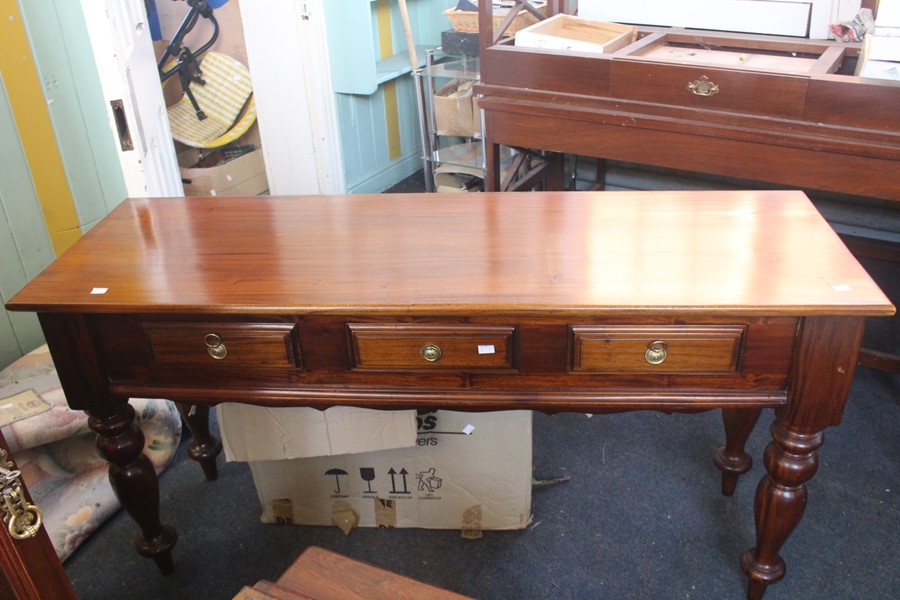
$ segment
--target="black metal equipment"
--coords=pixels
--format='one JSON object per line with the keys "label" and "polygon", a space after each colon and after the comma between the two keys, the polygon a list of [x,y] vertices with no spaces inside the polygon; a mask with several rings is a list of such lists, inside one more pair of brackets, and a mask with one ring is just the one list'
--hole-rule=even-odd
{"label": "black metal equipment", "polygon": [[[177,73],[180,80],[182,89],[189,99],[199,120],[205,119],[206,115],[199,106],[190,89],[191,82],[196,82],[201,85],[205,84],[197,57],[207,51],[215,42],[219,33],[219,25],[213,14],[213,8],[204,0],[186,0],[191,8],[163,53],[158,62],[158,69],[162,84]],[[212,23],[213,31],[211,38],[195,52],[183,44],[185,36],[193,30],[201,16]],[[165,64],[172,58],[176,59],[175,63],[167,69]]]}

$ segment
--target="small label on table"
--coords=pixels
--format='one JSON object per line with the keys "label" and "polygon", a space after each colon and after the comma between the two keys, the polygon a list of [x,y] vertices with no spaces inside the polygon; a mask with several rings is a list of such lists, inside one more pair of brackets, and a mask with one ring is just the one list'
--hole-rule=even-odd
{"label": "small label on table", "polygon": [[104,294],[108,292],[108,288],[104,287],[93,287],[91,291],[92,296],[93,295],[100,295]]}
{"label": "small label on table", "polygon": [[477,348],[478,350],[478,354],[492,354],[496,353],[494,344],[479,344]]}

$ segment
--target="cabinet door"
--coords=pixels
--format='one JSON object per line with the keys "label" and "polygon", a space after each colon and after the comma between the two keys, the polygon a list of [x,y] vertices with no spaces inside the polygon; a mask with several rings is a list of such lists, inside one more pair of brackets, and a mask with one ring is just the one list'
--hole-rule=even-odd
{"label": "cabinet door", "polygon": [[[35,537],[19,540],[13,539],[4,523],[0,535],[0,561],[2,568],[0,575],[0,597],[18,600],[40,600],[50,598],[62,600],[78,600],[44,528],[40,528]],[[0,447],[7,456],[0,466],[7,469],[7,461],[14,461],[8,450],[8,446],[0,431]],[[26,490],[25,495],[30,498]]]}

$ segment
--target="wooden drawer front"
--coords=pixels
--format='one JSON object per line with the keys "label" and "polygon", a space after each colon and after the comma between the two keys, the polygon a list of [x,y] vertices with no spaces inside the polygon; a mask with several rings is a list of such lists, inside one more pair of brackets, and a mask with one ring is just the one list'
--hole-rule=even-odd
{"label": "wooden drawer front", "polygon": [[736,371],[745,330],[744,326],[588,326],[572,328],[573,349],[572,356],[572,368],[573,372],[598,373],[722,373]]}
{"label": "wooden drawer front", "polygon": [[[808,82],[807,77],[739,71],[693,66],[662,65],[630,60],[615,60],[612,65],[610,93],[615,97],[691,108],[728,111],[789,117],[802,117]],[[703,81],[703,77],[715,84],[718,90],[714,95],[704,96],[695,94],[687,87],[690,82]]]}
{"label": "wooden drawer front", "polygon": [[155,364],[167,366],[201,366],[295,368],[301,367],[299,345],[295,325],[291,323],[191,323],[142,323],[142,328],[148,339]]}
{"label": "wooden drawer front", "polygon": [[513,348],[514,327],[498,326],[441,325],[435,326],[407,324],[349,324],[354,368],[364,370],[459,370],[464,371],[514,369]]}

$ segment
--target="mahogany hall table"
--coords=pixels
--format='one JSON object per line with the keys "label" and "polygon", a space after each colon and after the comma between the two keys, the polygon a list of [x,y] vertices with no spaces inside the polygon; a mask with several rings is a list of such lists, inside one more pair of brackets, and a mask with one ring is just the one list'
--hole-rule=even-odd
{"label": "mahogany hall table", "polygon": [[[139,526],[138,550],[168,572],[176,533],[160,521],[158,487],[128,397],[165,397],[203,412],[216,402],[235,401],[274,406],[358,406],[382,409],[437,408],[474,411],[516,409],[602,413],[646,409],[676,411],[723,409],[726,441],[715,457],[727,495],[752,462],[743,447],[763,407],[776,409],[755,506],[757,541],[740,560],[755,599],[786,572],[779,550],[801,519],[825,428],[839,424],[851,382],[866,315],[893,315],[893,307],[801,192],[690,192],[576,192],[162,199],[126,200],[10,301],[8,310],[37,311],[70,406],[87,411],[118,497]],[[193,418],[198,440],[190,451],[214,474],[215,442]]]}

